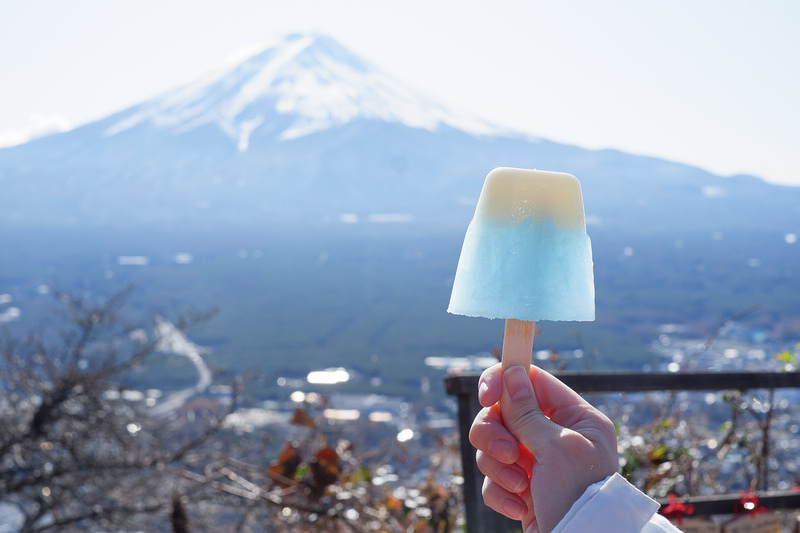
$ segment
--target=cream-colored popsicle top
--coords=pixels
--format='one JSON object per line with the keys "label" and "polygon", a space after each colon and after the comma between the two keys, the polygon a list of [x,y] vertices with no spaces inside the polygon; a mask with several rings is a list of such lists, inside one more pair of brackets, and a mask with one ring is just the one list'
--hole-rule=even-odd
{"label": "cream-colored popsicle top", "polygon": [[569,173],[500,167],[491,171],[487,176],[476,208],[475,217],[476,222],[499,224],[516,224],[530,218],[541,221],[550,220],[559,226],[568,230],[585,231],[585,218],[580,184],[577,179]]}

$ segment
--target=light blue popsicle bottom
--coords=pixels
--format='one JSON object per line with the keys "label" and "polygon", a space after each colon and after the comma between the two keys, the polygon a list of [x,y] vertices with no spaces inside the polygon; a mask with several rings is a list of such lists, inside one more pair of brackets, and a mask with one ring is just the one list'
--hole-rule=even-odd
{"label": "light blue popsicle bottom", "polygon": [[522,320],[591,321],[595,316],[593,266],[590,237],[583,231],[567,231],[549,222],[537,223],[530,219],[518,225],[492,225],[471,223],[467,231],[456,273],[448,311],[455,314],[493,318],[513,318]]}

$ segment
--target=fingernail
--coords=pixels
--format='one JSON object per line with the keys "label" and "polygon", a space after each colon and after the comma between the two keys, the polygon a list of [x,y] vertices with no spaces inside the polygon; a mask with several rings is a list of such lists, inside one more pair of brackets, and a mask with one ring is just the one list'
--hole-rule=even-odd
{"label": "fingernail", "polygon": [[479,403],[488,389],[488,384],[483,381],[481,381],[479,385],[478,395]]}
{"label": "fingernail", "polygon": [[501,507],[505,515],[511,518],[519,520],[523,517],[527,510],[525,506],[518,501],[514,499],[510,498],[504,498],[501,503]]}
{"label": "fingernail", "polygon": [[514,366],[504,372],[504,379],[508,394],[513,400],[521,400],[530,396],[532,392],[532,386],[528,375],[523,367],[519,366]]}
{"label": "fingernail", "polygon": [[491,456],[500,461],[507,463],[512,461],[512,455],[514,451],[514,445],[506,440],[498,439],[494,439],[489,442],[487,451]]}

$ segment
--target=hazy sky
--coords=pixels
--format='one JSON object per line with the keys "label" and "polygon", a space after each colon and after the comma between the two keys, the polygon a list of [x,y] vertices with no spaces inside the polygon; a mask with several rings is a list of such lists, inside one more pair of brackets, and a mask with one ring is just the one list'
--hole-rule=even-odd
{"label": "hazy sky", "polygon": [[527,0],[358,0],[340,1],[284,0],[1,0],[0,5],[0,144],[9,144],[42,127],[75,126],[102,117],[196,78],[244,47],[287,33],[314,31],[330,35],[357,54],[432,98],[495,122],[556,141],[592,148],[610,148],[686,162],[723,175],[744,172],[775,182],[800,185],[800,3],[796,0],[551,1]]}

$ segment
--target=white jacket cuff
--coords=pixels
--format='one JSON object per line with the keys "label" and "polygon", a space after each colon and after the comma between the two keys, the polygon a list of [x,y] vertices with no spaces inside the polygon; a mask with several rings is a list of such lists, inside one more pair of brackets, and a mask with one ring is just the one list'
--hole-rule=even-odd
{"label": "white jacket cuff", "polygon": [[614,531],[616,533],[664,533],[680,532],[668,520],[657,514],[660,505],[628,482],[620,474],[615,474],[602,481],[591,485],[573,505],[569,511],[553,531],[553,533],[582,533]]}

